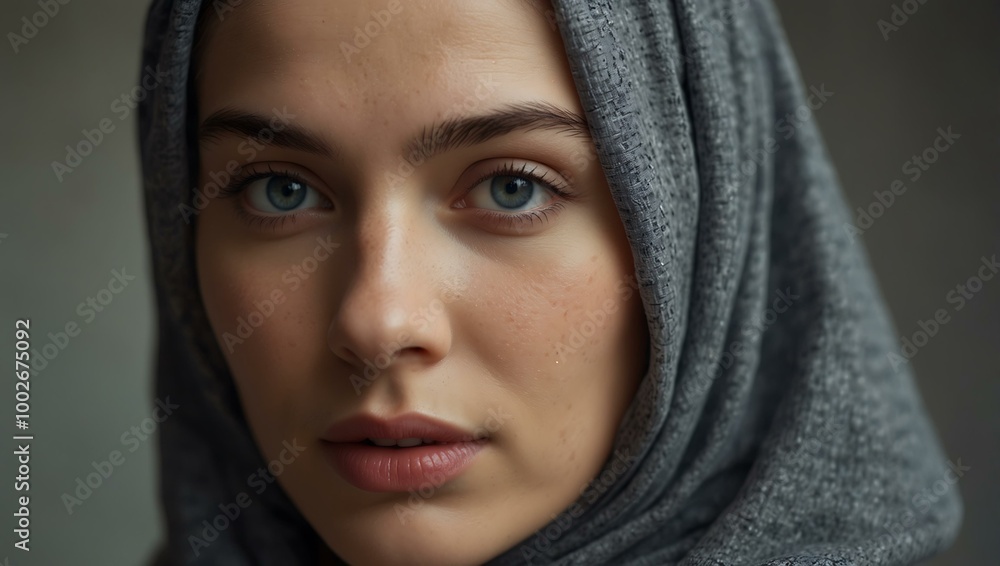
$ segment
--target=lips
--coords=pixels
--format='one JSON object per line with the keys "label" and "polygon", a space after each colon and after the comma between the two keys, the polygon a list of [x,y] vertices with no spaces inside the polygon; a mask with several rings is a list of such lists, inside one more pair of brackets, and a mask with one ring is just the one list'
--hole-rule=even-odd
{"label": "lips", "polygon": [[407,491],[432,486],[439,486],[461,474],[488,444],[488,439],[450,424],[425,415],[412,413],[386,420],[367,414],[358,415],[338,422],[329,429],[323,440],[323,448],[334,470],[349,483],[362,490],[377,492]]}

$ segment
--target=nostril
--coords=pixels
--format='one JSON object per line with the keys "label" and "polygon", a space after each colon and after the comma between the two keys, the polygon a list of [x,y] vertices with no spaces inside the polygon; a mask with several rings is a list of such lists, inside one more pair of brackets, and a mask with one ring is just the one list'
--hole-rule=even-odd
{"label": "nostril", "polygon": [[361,358],[358,356],[351,350],[345,346],[339,346],[332,349],[333,353],[338,357],[342,359],[352,366],[360,365],[362,362]]}

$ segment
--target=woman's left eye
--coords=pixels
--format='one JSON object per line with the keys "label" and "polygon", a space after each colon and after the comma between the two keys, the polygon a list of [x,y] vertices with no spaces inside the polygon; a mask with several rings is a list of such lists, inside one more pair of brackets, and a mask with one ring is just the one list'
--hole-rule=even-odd
{"label": "woman's left eye", "polygon": [[322,208],[327,206],[328,201],[319,192],[303,182],[287,175],[276,174],[260,178],[250,182],[245,186],[244,190],[248,204],[258,212],[269,214],[286,214],[310,208]]}
{"label": "woman's left eye", "polygon": [[506,212],[521,212],[538,208],[548,203],[553,197],[552,191],[545,187],[544,183],[528,175],[498,174],[484,180],[471,189],[465,199],[470,206]]}

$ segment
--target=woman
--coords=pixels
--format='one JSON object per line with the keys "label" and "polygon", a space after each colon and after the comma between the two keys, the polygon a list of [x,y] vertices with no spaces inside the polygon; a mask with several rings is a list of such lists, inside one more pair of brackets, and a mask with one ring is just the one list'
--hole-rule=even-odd
{"label": "woman", "polygon": [[141,141],[161,318],[157,391],[181,406],[162,428],[163,493],[169,532],[161,563],[248,564],[471,564],[475,563],[908,564],[939,551],[955,537],[961,510],[955,489],[934,490],[948,470],[905,365],[890,364],[894,335],[862,254],[842,226],[848,217],[811,116],[831,94],[803,92],[773,10],[766,2],[384,2],[321,1],[214,3],[155,1],[147,25],[145,63],[164,66],[170,76],[142,106]]}

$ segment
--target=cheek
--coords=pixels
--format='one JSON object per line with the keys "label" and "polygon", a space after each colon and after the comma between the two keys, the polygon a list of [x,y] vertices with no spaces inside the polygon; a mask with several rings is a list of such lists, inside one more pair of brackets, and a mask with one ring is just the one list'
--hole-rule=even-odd
{"label": "cheek", "polygon": [[[618,377],[632,366],[636,352],[645,347],[645,320],[631,267],[601,261],[598,255],[554,269],[550,265],[543,273],[523,274],[516,283],[497,283],[489,287],[481,287],[477,295],[481,300],[472,305],[478,313],[476,330],[465,335],[477,337],[481,361],[501,368],[497,373],[510,385],[542,405],[550,405],[593,388],[605,389],[612,385],[626,385]],[[504,281],[502,273],[483,280]]]}
{"label": "cheek", "polygon": [[[631,264],[622,255],[596,245],[583,257],[564,256],[561,262],[547,260],[537,273],[521,273],[519,283],[480,288],[479,297],[496,297],[479,303],[479,328],[465,335],[477,338],[478,357],[501,382],[501,387],[518,400],[521,438],[514,449],[521,470],[538,482],[553,485],[570,482],[580,487],[597,471],[611,448],[620,420],[631,399],[647,365],[648,331]],[[502,281],[501,274],[483,280]]]}
{"label": "cheek", "polygon": [[[273,431],[274,435],[289,435],[288,425],[301,421],[306,412],[301,400],[310,398],[301,392],[330,382],[316,377],[326,375],[315,365],[330,354],[325,341],[326,329],[321,316],[327,311],[323,296],[316,296],[314,291],[323,285],[315,284],[323,270],[318,269],[312,273],[292,269],[301,254],[297,247],[273,254],[243,254],[221,245],[203,243],[198,246],[199,284],[207,313],[218,343],[230,369],[250,425],[255,431]],[[264,432],[263,444],[269,444],[268,433]],[[271,426],[272,423],[282,423],[281,427]]]}

